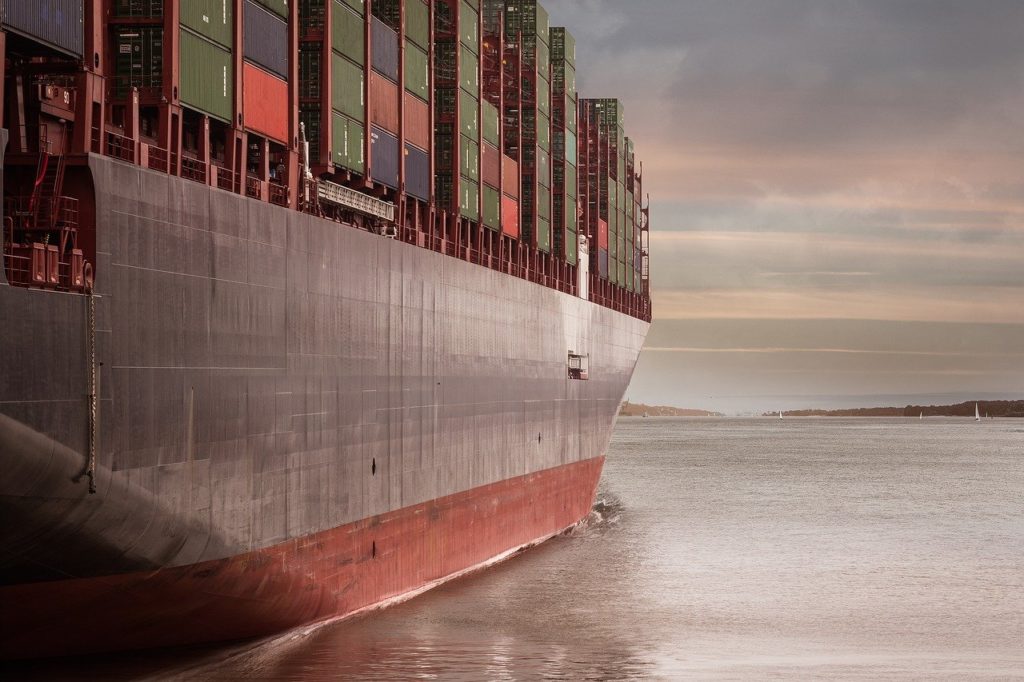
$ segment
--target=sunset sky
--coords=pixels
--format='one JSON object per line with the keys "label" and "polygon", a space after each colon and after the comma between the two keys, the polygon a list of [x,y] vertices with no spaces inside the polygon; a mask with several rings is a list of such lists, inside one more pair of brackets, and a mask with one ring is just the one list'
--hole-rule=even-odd
{"label": "sunset sky", "polygon": [[652,202],[652,262],[655,320],[627,398],[635,401],[722,410],[728,412],[1024,397],[1024,0],[548,0],[553,25],[567,25],[577,38],[578,87],[582,97],[619,97],[625,104],[627,134],[634,138]]}

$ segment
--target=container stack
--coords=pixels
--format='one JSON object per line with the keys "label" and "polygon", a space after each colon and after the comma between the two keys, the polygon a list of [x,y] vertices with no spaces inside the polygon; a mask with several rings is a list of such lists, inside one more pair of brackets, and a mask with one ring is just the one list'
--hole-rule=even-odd
{"label": "container stack", "polygon": [[[550,43],[548,13],[536,0],[506,0],[505,5],[505,41],[518,56],[519,82],[512,92],[506,91],[505,106],[506,152],[515,151],[520,157],[521,198],[520,209],[521,238],[531,247],[544,254],[551,253],[551,174],[550,151],[551,128]],[[514,139],[519,143],[510,147],[510,139]]]}
{"label": "container stack", "polygon": [[300,47],[300,119],[304,125],[310,148],[310,157],[317,171],[323,173],[337,172],[362,175],[366,169],[366,127],[365,86],[366,56],[366,12],[362,0],[302,0],[299,11],[302,41]]}
{"label": "container stack", "polygon": [[[304,210],[462,258],[614,307],[647,316],[647,216],[633,141],[625,136],[622,103],[615,99],[579,99],[576,90],[576,44],[570,31],[550,26],[547,13],[536,0],[42,0],[41,10],[25,12],[9,4],[0,18],[1,30],[38,38],[41,53],[3,62],[30,75],[55,59],[54,88],[71,88],[64,104],[73,117],[50,108],[46,142],[51,149],[72,147],[56,130],[74,130],[74,146],[228,191]],[[305,131],[313,183],[299,182],[299,123]],[[581,237],[587,237],[587,260],[579,263]],[[60,5],[52,26],[39,19]],[[7,78],[13,91],[20,87],[14,77]],[[317,194],[331,183],[330,196]]]}
{"label": "container stack", "polygon": [[[437,206],[451,215],[475,223],[480,223],[480,21],[478,0],[440,0],[434,4],[435,152],[435,186]],[[456,239],[464,243],[468,242],[469,227],[459,226]]]}
{"label": "container stack", "polygon": [[575,39],[564,27],[551,27],[550,31],[551,43],[552,89],[552,227],[556,257],[570,266],[576,266],[578,254],[577,219],[577,101],[575,66]]}
{"label": "container stack", "polygon": [[403,129],[405,140],[404,161],[405,181],[404,185],[406,193],[424,202],[429,202],[432,196],[432,184],[431,149],[432,135],[431,96],[432,92],[429,53],[431,41],[431,24],[430,7],[422,0],[405,0],[404,83],[404,114]]}

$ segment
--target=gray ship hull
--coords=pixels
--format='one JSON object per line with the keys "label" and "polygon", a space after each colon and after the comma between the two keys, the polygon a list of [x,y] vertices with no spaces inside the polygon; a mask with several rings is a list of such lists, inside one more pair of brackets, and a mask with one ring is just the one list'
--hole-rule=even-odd
{"label": "gray ship hull", "polygon": [[[647,331],[646,322],[530,282],[360,230],[98,156],[89,157],[97,214],[96,282],[93,297],[0,285],[0,308],[7,326],[0,343],[0,451],[5,469],[0,494],[5,521],[0,532],[0,596],[5,656],[50,654],[250,636],[349,612],[420,588],[570,526],[588,511],[614,421]],[[569,352],[590,356],[588,381],[566,378]],[[67,633],[96,622],[97,609],[106,609],[95,637],[62,642]],[[141,603],[153,610],[152,623],[137,614]],[[211,627],[192,627],[202,613]],[[89,493],[89,468],[97,491]]]}

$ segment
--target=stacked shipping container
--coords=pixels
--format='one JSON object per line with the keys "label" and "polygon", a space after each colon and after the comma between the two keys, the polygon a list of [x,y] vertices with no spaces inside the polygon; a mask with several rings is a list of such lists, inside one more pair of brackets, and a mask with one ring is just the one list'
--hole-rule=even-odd
{"label": "stacked shipping container", "polygon": [[[4,10],[4,30],[38,37],[41,44],[81,60],[83,72],[108,73],[105,91],[89,100],[102,102],[102,110],[81,118],[94,126],[84,146],[161,170],[261,199],[293,205],[301,190],[296,164],[299,123],[304,124],[314,175],[400,206],[395,222],[401,238],[452,253],[569,291],[576,291],[580,234],[589,238],[592,277],[613,287],[599,295],[604,304],[619,300],[616,290],[646,298],[646,215],[632,141],[625,137],[622,104],[614,99],[578,100],[574,38],[564,27],[549,28],[546,10],[535,0],[280,0],[105,0],[44,0],[43,5],[68,5],[61,14],[80,26],[35,26],[29,18]],[[98,45],[104,54],[91,65],[81,55],[90,48],[88,25],[101,26]],[[364,227],[370,225],[357,209],[336,213],[315,205],[311,208]]]}
{"label": "stacked shipping container", "polygon": [[577,110],[578,104],[575,74],[575,39],[564,27],[552,27],[550,31],[551,43],[552,99],[552,225],[556,255],[572,266],[576,266],[578,255],[577,218]]}
{"label": "stacked shipping container", "polygon": [[479,224],[481,215],[480,178],[481,160],[480,91],[480,26],[479,3],[474,0],[440,0],[434,5],[435,150],[436,205],[454,215]]}
{"label": "stacked shipping container", "polygon": [[535,0],[505,0],[505,39],[518,56],[518,81],[511,91],[506,90],[504,119],[506,153],[520,158],[520,215],[521,237],[529,246],[543,253],[551,252],[551,189],[550,146],[551,130],[550,49],[549,22],[546,10]]}

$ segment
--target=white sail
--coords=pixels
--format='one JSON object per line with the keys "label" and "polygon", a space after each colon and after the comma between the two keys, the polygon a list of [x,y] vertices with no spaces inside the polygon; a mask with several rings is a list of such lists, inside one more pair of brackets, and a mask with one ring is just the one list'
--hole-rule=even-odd
{"label": "white sail", "polygon": [[779,411],[779,419],[783,419],[783,415],[782,411]]}
{"label": "white sail", "polygon": [[923,420],[923,412],[921,412],[918,419]]}
{"label": "white sail", "polygon": [[979,410],[978,403],[976,403],[975,408],[975,419],[976,421],[980,421],[980,415]]}

